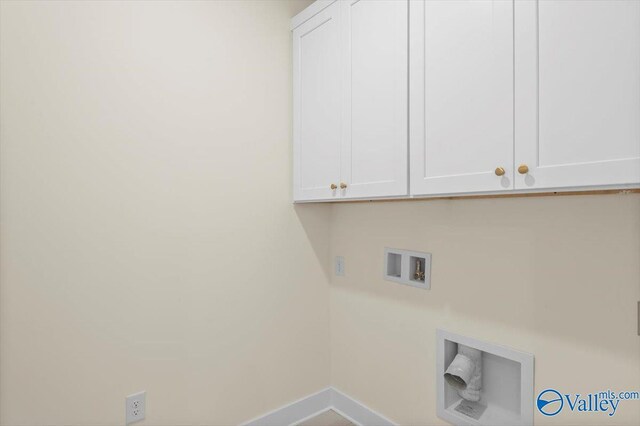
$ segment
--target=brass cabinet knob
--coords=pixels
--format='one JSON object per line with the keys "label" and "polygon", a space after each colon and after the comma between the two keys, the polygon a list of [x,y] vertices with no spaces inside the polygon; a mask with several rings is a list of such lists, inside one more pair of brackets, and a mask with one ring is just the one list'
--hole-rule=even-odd
{"label": "brass cabinet knob", "polygon": [[501,167],[497,167],[495,170],[495,175],[497,176],[501,176],[505,175],[505,169]]}
{"label": "brass cabinet knob", "polygon": [[529,171],[529,169],[527,165],[525,164],[523,164],[518,167],[518,172],[523,175],[528,173]]}
{"label": "brass cabinet knob", "polygon": [[333,190],[337,189],[337,185],[333,183],[330,185],[330,189]]}
{"label": "brass cabinet knob", "polygon": [[343,182],[340,183],[340,187],[341,189],[345,189],[347,188],[347,184]]}

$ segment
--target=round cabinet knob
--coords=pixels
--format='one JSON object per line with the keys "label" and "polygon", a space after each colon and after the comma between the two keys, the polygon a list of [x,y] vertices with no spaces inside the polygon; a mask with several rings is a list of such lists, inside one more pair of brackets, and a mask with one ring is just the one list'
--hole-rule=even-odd
{"label": "round cabinet knob", "polygon": [[518,172],[523,175],[528,173],[529,171],[529,169],[527,165],[523,164],[518,167]]}
{"label": "round cabinet knob", "polygon": [[333,183],[330,185],[330,189],[332,190],[336,190],[337,189],[337,185]]}
{"label": "round cabinet knob", "polygon": [[499,167],[495,169],[495,175],[497,176],[501,176],[505,175],[505,169],[501,167]]}
{"label": "round cabinet knob", "polygon": [[345,189],[347,188],[347,184],[343,182],[340,183],[340,187],[341,189]]}

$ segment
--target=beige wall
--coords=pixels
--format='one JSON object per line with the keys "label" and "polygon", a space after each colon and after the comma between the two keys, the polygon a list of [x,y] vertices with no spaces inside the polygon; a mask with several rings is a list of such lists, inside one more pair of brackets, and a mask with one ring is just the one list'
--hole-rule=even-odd
{"label": "beige wall", "polygon": [[[345,256],[346,276],[332,278],[331,301],[332,385],[404,425],[442,424],[435,411],[435,330],[440,328],[534,353],[536,391],[552,387],[568,392],[585,393],[602,390],[640,390],[640,339],[637,335],[636,303],[640,298],[640,194],[620,195],[366,203],[335,205],[332,216],[332,254]],[[384,246],[432,252],[432,290],[426,291],[382,280]],[[564,412],[552,419],[536,414],[537,424],[640,425],[640,402],[622,402],[615,417],[590,414],[572,417]]]}
{"label": "beige wall", "polygon": [[1,2],[1,152],[0,423],[4,425],[123,425],[125,395],[147,389],[148,425],[233,424],[247,419],[329,385],[328,252],[329,206],[295,208],[290,204],[291,80],[289,18],[310,2],[243,1],[227,2]]}

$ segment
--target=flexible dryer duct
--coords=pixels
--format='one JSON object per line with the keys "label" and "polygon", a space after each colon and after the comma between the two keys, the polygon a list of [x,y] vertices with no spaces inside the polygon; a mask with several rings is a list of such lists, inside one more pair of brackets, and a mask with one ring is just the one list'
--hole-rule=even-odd
{"label": "flexible dryer duct", "polygon": [[444,375],[446,382],[455,389],[462,398],[469,401],[479,401],[482,382],[482,351],[458,343],[458,353],[447,369]]}

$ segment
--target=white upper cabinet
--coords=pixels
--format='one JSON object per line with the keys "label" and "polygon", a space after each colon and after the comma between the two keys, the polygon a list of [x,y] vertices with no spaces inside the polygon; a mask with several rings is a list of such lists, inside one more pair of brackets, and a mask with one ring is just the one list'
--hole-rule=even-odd
{"label": "white upper cabinet", "polygon": [[513,189],[513,103],[514,99],[513,28],[513,2],[501,0],[484,0],[454,1],[429,0],[410,2],[410,140],[411,194],[418,195],[503,191]]}
{"label": "white upper cabinet", "polygon": [[341,183],[346,186],[341,195],[348,197],[372,197],[408,195],[408,169],[407,160],[408,138],[407,134],[408,60],[407,43],[408,21],[407,1],[389,0],[347,0],[341,2],[343,9],[344,77],[343,96],[343,139]]}
{"label": "white upper cabinet", "polygon": [[515,123],[515,165],[529,172],[515,175],[516,189],[531,189],[636,184],[640,182],[640,0],[616,1],[596,0],[586,1],[547,0],[539,2],[515,1],[516,98]]}
{"label": "white upper cabinet", "polygon": [[293,37],[294,197],[295,201],[331,201],[380,198],[629,188],[640,188],[640,0],[318,0],[292,20]]}
{"label": "white upper cabinet", "polygon": [[408,15],[406,0],[318,1],[294,20],[293,41],[294,92],[294,201],[402,196],[408,194],[407,136],[408,108],[408,54],[407,49]]}
{"label": "white upper cabinet", "polygon": [[293,191],[295,200],[314,200],[338,198],[338,191],[330,186],[337,187],[340,177],[341,129],[341,101],[342,53],[341,49],[340,4],[336,2],[310,18],[293,30],[293,113],[294,127],[293,131],[294,145],[294,186]]}

